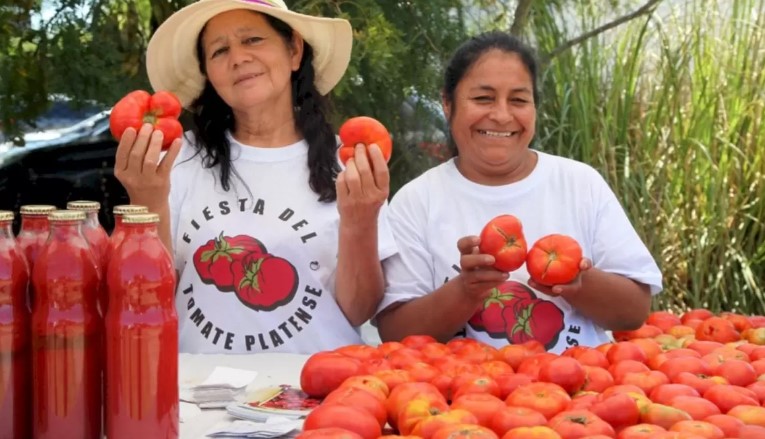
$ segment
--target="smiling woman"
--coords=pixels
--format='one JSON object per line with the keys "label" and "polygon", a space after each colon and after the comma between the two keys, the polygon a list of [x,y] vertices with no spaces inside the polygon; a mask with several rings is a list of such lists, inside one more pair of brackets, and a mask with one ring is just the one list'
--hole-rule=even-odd
{"label": "smiling woman", "polygon": [[[588,165],[531,148],[537,117],[537,65],[531,49],[509,34],[494,32],[473,37],[456,51],[446,69],[442,94],[443,107],[450,126],[452,159],[417,178],[398,191],[391,202],[391,224],[400,252],[384,262],[388,287],[376,317],[382,340],[398,340],[410,334],[428,334],[444,342],[459,333],[499,347],[509,344],[535,340],[556,354],[573,345],[595,346],[608,340],[607,330],[638,327],[647,318],[651,297],[662,289],[660,269],[636,233],[606,181]],[[580,243],[584,254],[576,278],[566,284],[542,285],[529,278],[528,269],[496,268],[495,257],[480,251],[481,238],[476,236],[491,219],[506,214],[519,219],[527,242],[532,243],[549,234],[566,234]]]}

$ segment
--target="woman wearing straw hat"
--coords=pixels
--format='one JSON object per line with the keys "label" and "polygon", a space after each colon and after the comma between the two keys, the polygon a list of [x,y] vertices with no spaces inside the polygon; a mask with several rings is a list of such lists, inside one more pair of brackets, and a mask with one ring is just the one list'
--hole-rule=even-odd
{"label": "woman wearing straw hat", "polygon": [[361,145],[342,171],[338,165],[336,137],[325,116],[324,97],[340,80],[348,65],[352,42],[351,26],[346,20],[308,16],[290,11],[281,0],[201,0],[174,13],[154,34],[147,49],[147,70],[153,89],[173,91],[193,116],[193,128],[173,144],[164,156],[160,155],[161,133],[148,126],[125,132],[116,153],[115,174],[126,188],[132,202],[145,205],[161,215],[161,237],[173,254],[179,275],[176,299],[180,325],[180,348],[182,352],[216,353],[286,352],[309,353],[362,342],[358,327],[370,317],[382,296],[384,284],[380,261],[397,251],[383,212],[389,189],[389,173],[380,149],[372,146],[368,157]]}

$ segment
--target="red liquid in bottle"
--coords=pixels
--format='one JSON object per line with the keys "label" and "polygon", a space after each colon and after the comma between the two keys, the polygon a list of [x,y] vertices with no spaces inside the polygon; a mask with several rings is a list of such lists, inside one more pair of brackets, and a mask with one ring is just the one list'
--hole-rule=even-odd
{"label": "red liquid in bottle", "polygon": [[105,321],[107,342],[106,367],[106,432],[109,439],[155,438],[162,439],[177,438],[179,434],[178,353],[178,319],[174,303],[175,277],[172,259],[157,234],[158,215],[154,214],[134,214],[123,217],[124,239],[112,254],[107,275],[107,284],[111,298]]}
{"label": "red liquid in bottle", "polygon": [[54,438],[101,439],[101,422],[102,342],[103,322],[97,307],[97,295],[100,281],[92,251],[80,231],[86,213],[75,211],[57,211],[50,214],[50,236],[35,265],[32,278],[36,294],[32,317],[33,363],[34,380],[32,385],[33,405],[33,437],[40,439]]}
{"label": "red liquid in bottle", "polygon": [[[56,210],[56,207],[51,205],[25,205],[20,207],[21,223],[19,233],[16,240],[27,261],[30,277],[32,272],[35,262],[40,251],[44,246],[47,240],[49,232],[48,214]],[[29,285],[27,302],[30,309],[34,302],[34,296],[33,285]]]}
{"label": "red liquid in bottle", "polygon": [[14,215],[9,211],[0,211],[0,439],[26,438],[31,437],[32,398],[29,392],[31,385],[31,365],[30,314],[27,302],[28,269],[25,259],[12,234],[11,225]]}

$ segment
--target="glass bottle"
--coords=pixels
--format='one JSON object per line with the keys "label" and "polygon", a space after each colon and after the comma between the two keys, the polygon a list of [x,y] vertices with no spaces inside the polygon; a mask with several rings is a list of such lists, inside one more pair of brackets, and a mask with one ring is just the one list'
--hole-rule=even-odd
{"label": "glass bottle", "polygon": [[58,438],[87,439],[101,439],[102,367],[102,351],[103,321],[98,310],[97,300],[100,280],[92,251],[81,230],[86,217],[85,212],[62,210],[49,214],[50,235],[34,266],[32,279],[36,295],[32,313],[33,436],[38,439]]}
{"label": "glass bottle", "polygon": [[15,213],[8,211],[0,211],[0,439],[27,438],[31,436],[32,399],[29,390],[32,384],[31,377],[30,311],[27,302],[28,270],[25,258],[12,233],[12,223]]}
{"label": "glass bottle", "polygon": [[169,439],[179,437],[178,356],[178,319],[174,301],[176,281],[172,259],[159,237],[157,227],[159,216],[154,213],[125,215],[123,219],[124,238],[112,255],[107,276],[110,304],[105,318],[106,338],[106,435],[111,439],[146,438]]}

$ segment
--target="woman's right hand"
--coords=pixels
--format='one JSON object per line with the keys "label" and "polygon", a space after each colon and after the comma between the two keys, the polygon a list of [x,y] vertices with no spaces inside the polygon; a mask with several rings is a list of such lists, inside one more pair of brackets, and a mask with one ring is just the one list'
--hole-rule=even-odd
{"label": "woman's right hand", "polygon": [[491,255],[485,254],[481,254],[479,250],[480,238],[477,236],[467,236],[458,240],[457,245],[461,255],[460,260],[460,266],[461,270],[458,277],[461,282],[463,292],[469,297],[477,302],[481,302],[490,295],[491,290],[505,282],[509,277],[509,273],[503,272],[492,267],[495,262],[495,258]]}
{"label": "woman's right hand", "polygon": [[179,153],[182,142],[180,138],[175,140],[161,159],[161,146],[163,139],[163,133],[158,130],[153,130],[152,124],[144,124],[138,132],[133,128],[126,129],[121,138],[116,152],[114,173],[127,192],[131,203],[147,206],[151,210],[167,205],[169,201],[170,181],[170,174],[173,164]]}

